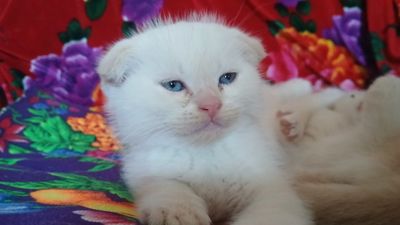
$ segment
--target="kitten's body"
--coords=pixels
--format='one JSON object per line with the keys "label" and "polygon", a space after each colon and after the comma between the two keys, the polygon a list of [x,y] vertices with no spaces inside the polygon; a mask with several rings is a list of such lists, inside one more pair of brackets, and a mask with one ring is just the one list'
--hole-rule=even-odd
{"label": "kitten's body", "polygon": [[[117,43],[103,59],[99,68],[104,89],[108,98],[107,107],[113,125],[120,139],[125,145],[123,160],[123,177],[135,195],[137,205],[143,221],[152,225],[164,224],[173,225],[208,225],[212,220],[232,219],[234,225],[274,225],[311,224],[308,213],[300,200],[292,189],[285,173],[279,168],[281,163],[279,147],[271,127],[271,119],[274,106],[274,98],[265,91],[269,87],[261,81],[257,72],[257,65],[265,53],[259,41],[248,36],[236,29],[203,19],[189,22],[179,22],[163,25],[156,25],[131,38]],[[178,80],[184,81],[185,89],[174,92],[168,91],[160,83]],[[235,81],[228,85],[218,84],[221,75],[227,72],[236,72],[238,76]]]}
{"label": "kitten's body", "polygon": [[[392,77],[387,77],[377,80],[362,98],[362,108],[359,103],[360,99],[356,100],[353,105],[344,101],[331,105],[335,111],[331,111],[323,107],[311,113],[307,109],[291,108],[295,113],[290,116],[302,120],[305,113],[312,117],[306,121],[305,136],[293,143],[289,150],[293,153],[290,168],[295,173],[298,190],[306,200],[310,202],[315,212],[317,224],[326,225],[378,225],[387,225],[400,224],[400,116],[400,107],[398,103],[400,96],[400,80]],[[322,119],[328,120],[333,118],[334,122],[323,123]],[[309,136],[310,130],[316,135]],[[324,134],[317,131],[329,131]],[[289,118],[293,121],[297,119]]]}

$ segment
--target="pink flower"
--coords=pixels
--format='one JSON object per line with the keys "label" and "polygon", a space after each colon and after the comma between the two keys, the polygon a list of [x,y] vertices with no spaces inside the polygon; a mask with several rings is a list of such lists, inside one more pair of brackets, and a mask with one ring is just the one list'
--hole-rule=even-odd
{"label": "pink flower", "polygon": [[137,225],[137,223],[133,221],[131,221],[120,215],[115,214],[107,212],[94,211],[90,210],[75,210],[77,211],[73,211],[73,213],[80,215],[82,219],[86,221],[100,223],[104,225]]}
{"label": "pink flower", "polygon": [[286,81],[295,78],[299,76],[299,71],[291,54],[284,48],[281,51],[277,52],[272,52],[268,55],[270,62],[270,64],[266,72],[266,75],[267,79],[271,80],[278,83]]}
{"label": "pink flower", "polygon": [[340,85],[338,86],[342,89],[346,91],[360,90],[358,89],[361,89],[357,87],[352,80],[348,79],[347,79],[343,81],[342,81]]}

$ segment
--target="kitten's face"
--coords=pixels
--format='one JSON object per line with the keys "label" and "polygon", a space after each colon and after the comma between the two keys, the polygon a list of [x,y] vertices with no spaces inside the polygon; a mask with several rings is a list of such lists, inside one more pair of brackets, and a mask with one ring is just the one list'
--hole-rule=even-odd
{"label": "kitten's face", "polygon": [[[259,103],[261,82],[256,67],[263,54],[262,46],[255,40],[236,30],[230,29],[217,24],[191,23],[180,23],[152,29],[124,42],[122,47],[115,53],[112,48],[109,55],[104,58],[100,68],[106,63],[108,68],[114,68],[105,73],[112,73],[117,70],[116,65],[125,68],[123,78],[107,77],[102,80],[108,99],[108,110],[115,121],[116,128],[121,137],[133,135],[127,139],[160,134],[208,139],[223,133],[235,124],[254,115]],[[108,84],[108,79],[121,79],[120,84]],[[105,62],[112,53],[119,54],[112,56],[120,58]],[[119,64],[123,60],[123,64]]]}

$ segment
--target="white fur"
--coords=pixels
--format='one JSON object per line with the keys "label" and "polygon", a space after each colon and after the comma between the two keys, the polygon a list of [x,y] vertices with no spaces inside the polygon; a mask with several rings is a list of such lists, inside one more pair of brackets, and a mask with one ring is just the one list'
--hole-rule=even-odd
{"label": "white fur", "polygon": [[[123,157],[123,177],[135,196],[140,214],[143,221],[152,225],[164,224],[173,225],[210,225],[210,219],[219,220],[231,218],[234,225],[302,225],[311,224],[309,213],[291,187],[287,175],[280,169],[281,161],[279,147],[272,128],[273,124],[269,119],[274,111],[274,97],[268,93],[268,86],[261,80],[257,71],[257,65],[265,55],[261,43],[257,40],[234,28],[230,28],[209,19],[193,21],[180,21],[156,24],[128,39],[117,42],[103,58],[98,69],[102,79],[102,85],[108,99],[106,107],[113,127],[126,148]],[[216,117],[220,126],[208,125],[208,116],[198,110],[195,100],[202,93],[210,93],[221,100],[223,105]],[[159,82],[172,79],[184,81],[188,89],[181,92],[170,92],[161,86]],[[218,87],[218,77],[227,72],[237,72],[238,76],[232,84]]]}

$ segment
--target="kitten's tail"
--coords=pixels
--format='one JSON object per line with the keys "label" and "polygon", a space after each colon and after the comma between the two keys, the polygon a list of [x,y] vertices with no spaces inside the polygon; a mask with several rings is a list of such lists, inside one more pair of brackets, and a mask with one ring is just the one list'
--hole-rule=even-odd
{"label": "kitten's tail", "polygon": [[335,184],[302,184],[297,187],[301,195],[311,206],[315,214],[315,220],[317,225],[389,225],[400,224],[400,179],[390,184],[383,185],[381,184],[363,185]]}

